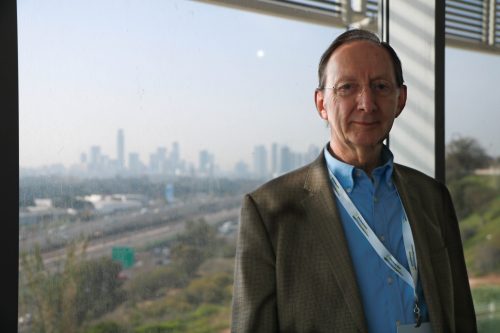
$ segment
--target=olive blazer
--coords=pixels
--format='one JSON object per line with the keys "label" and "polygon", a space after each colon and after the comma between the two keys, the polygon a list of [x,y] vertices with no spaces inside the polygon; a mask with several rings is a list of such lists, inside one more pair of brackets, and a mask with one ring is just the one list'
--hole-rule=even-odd
{"label": "olive blazer", "polygon": [[[323,153],[315,161],[308,165],[271,181],[244,197],[242,206],[236,258],[232,316],[232,332],[264,333],[269,332],[367,332],[362,302],[342,225],[329,178]],[[464,259],[458,224],[449,193],[445,186],[420,172],[395,163],[393,178],[410,222],[417,252],[419,275],[427,304],[433,332],[476,332],[476,321]]]}

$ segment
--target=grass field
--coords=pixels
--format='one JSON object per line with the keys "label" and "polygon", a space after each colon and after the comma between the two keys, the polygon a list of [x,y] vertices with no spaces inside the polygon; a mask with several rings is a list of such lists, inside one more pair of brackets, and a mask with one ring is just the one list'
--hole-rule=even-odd
{"label": "grass field", "polygon": [[473,288],[472,291],[476,313],[478,326],[478,331],[481,333],[496,333],[500,332],[500,284],[494,285],[484,285]]}

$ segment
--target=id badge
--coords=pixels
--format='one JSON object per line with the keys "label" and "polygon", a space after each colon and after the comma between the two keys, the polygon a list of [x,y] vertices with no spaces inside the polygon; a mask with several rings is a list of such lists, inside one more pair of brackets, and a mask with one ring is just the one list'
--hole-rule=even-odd
{"label": "id badge", "polygon": [[432,333],[430,322],[424,322],[417,328],[416,329],[415,324],[410,324],[397,326],[397,333]]}

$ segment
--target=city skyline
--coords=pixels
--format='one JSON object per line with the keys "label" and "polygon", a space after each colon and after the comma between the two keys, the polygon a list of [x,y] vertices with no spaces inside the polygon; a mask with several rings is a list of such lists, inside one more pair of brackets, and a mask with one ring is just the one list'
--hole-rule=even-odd
{"label": "city skyline", "polygon": [[21,176],[27,175],[54,174],[87,177],[101,177],[150,175],[187,176],[233,176],[245,178],[257,178],[268,179],[292,170],[305,164],[317,157],[321,148],[311,143],[306,151],[300,152],[285,144],[279,144],[275,142],[268,144],[255,144],[250,160],[239,160],[229,168],[221,168],[215,155],[208,149],[199,150],[197,160],[184,160],[181,151],[181,144],[175,141],[165,145],[154,147],[145,158],[135,151],[130,151],[126,149],[127,142],[125,129],[118,128],[116,132],[115,152],[104,151],[101,145],[97,144],[90,145],[86,151],[81,152],[78,160],[66,165],[59,163],[37,167],[21,167]]}
{"label": "city skyline", "polygon": [[[90,145],[100,145],[103,152],[116,151],[115,128],[123,128],[127,134],[126,150],[137,152],[140,159],[147,159],[150,151],[169,142],[180,141],[185,160],[197,161],[199,151],[207,148],[216,158],[222,169],[229,169],[242,160],[251,166],[253,147],[258,144],[282,143],[298,151],[306,151],[310,143],[322,147],[329,139],[329,130],[318,116],[313,101],[313,95],[316,84],[316,67],[323,50],[343,30],[195,2],[180,1],[123,2],[111,1],[104,3],[93,0],[72,3],[56,0],[42,2],[24,1],[19,3],[19,149],[21,167],[39,167],[52,164],[71,165]],[[499,115],[494,111],[499,98],[493,91],[500,73],[500,57],[446,47],[446,143],[458,135],[475,137],[492,156],[500,155]],[[408,86],[408,100],[417,98],[412,87]]]}

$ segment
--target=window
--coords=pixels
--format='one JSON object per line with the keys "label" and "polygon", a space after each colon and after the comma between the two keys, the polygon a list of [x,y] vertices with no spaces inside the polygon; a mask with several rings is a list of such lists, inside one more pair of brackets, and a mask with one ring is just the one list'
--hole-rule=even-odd
{"label": "window", "polygon": [[477,315],[479,332],[494,332],[500,328],[500,314],[499,310],[500,298],[499,270],[500,246],[500,217],[499,213],[500,201],[500,135],[498,129],[499,117],[495,105],[499,99],[493,89],[500,74],[500,56],[446,48],[446,171],[447,185],[452,195],[459,220],[467,266]]}
{"label": "window", "polygon": [[19,332],[57,331],[98,332],[122,331],[145,332],[169,328],[175,332],[220,331],[229,327],[229,319],[235,235],[241,197],[263,181],[313,160],[328,139],[328,132],[315,110],[313,99],[319,55],[338,31],[313,25],[188,1],[115,2],[87,1],[67,3],[63,1],[29,2],[18,3],[19,65],[20,168],[19,243],[20,255],[18,325]]}
{"label": "window", "polygon": [[[36,332],[42,325],[50,330],[78,328],[81,332],[141,331],[165,328],[196,332],[195,324],[217,331],[228,327],[232,260],[239,196],[259,183],[312,159],[329,137],[311,102],[317,61],[323,49],[339,31],[319,26],[186,1],[110,2],[88,1],[70,4],[56,0],[39,3],[24,0],[17,5],[19,57],[20,210],[6,212],[11,221],[20,218],[19,239],[12,247],[11,224],[2,239],[4,253],[21,252],[20,265],[10,254],[5,256],[5,267],[19,267],[19,312],[17,326],[20,332]],[[498,57],[447,48],[447,181],[457,206],[481,332],[497,331],[499,325],[498,250],[498,141],[495,84]],[[17,54],[0,52],[3,82],[1,92],[7,114],[2,117],[10,124],[17,124],[15,91]],[[1,131],[10,150],[5,161],[6,175],[17,174],[17,129],[12,126]],[[1,45],[13,51],[11,36],[15,35],[15,9],[1,9]],[[17,178],[5,176],[5,207],[14,207],[12,192],[18,187]],[[473,163],[467,166],[452,153],[472,147]],[[3,302],[2,314],[14,313],[10,302]],[[44,261],[44,269],[37,268],[37,250]]]}

